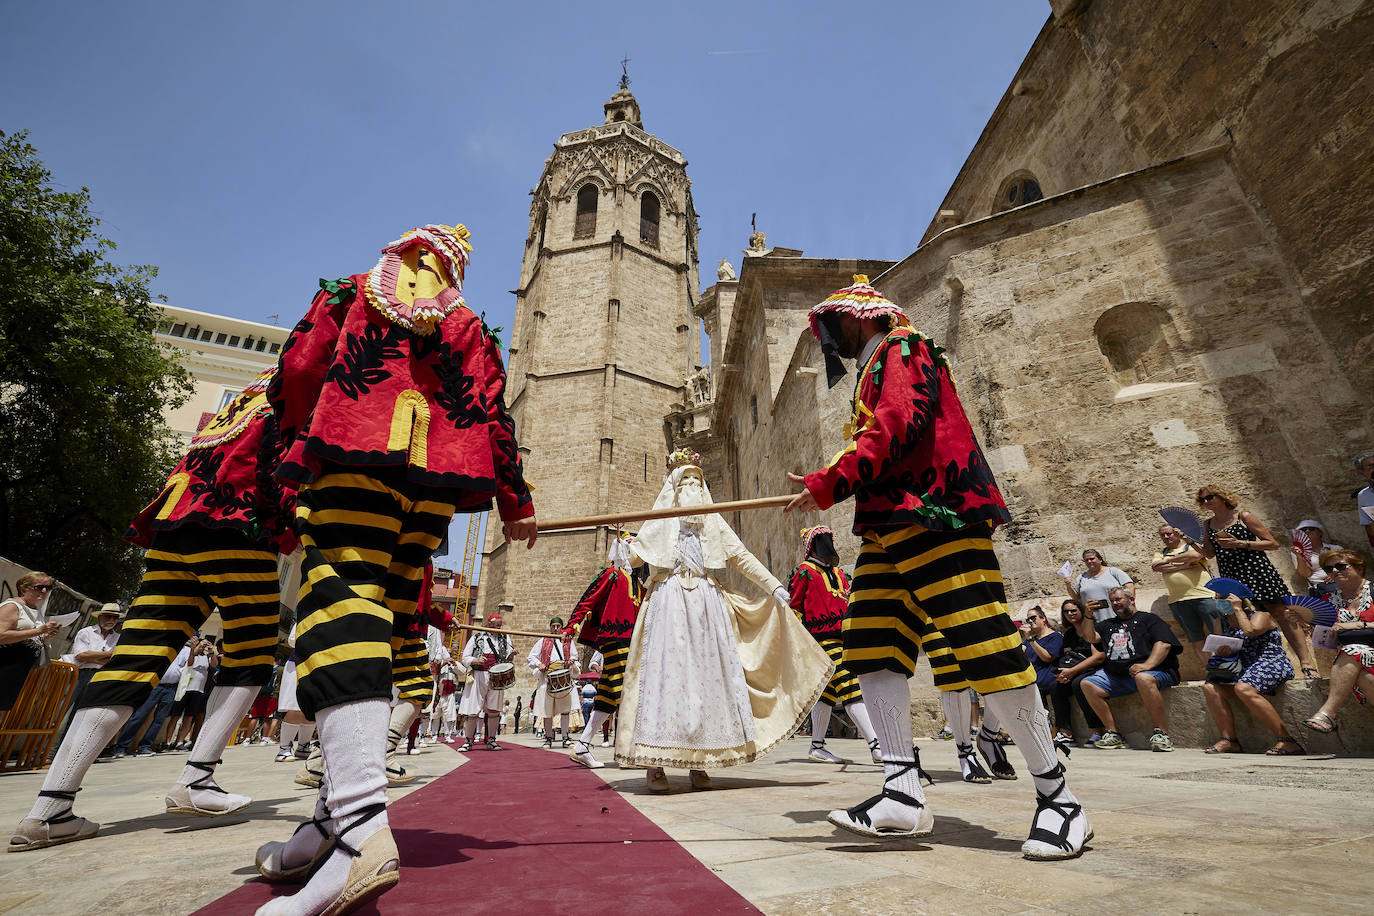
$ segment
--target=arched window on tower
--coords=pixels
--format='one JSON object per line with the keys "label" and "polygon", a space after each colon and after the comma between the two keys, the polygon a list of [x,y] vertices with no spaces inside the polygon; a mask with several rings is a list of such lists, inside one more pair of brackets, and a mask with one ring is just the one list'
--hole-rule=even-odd
{"label": "arched window on tower", "polygon": [[589,238],[595,236],[597,208],[599,193],[598,187],[592,183],[588,183],[579,190],[577,196],[577,206],[574,239]]}
{"label": "arched window on tower", "polygon": [[661,209],[659,200],[653,192],[645,190],[641,197],[640,232],[640,241],[657,249],[659,242],[660,213]]}
{"label": "arched window on tower", "polygon": [[1044,195],[1036,178],[1027,172],[1021,171],[1008,178],[1003,184],[994,208],[994,213],[998,213],[1043,199]]}

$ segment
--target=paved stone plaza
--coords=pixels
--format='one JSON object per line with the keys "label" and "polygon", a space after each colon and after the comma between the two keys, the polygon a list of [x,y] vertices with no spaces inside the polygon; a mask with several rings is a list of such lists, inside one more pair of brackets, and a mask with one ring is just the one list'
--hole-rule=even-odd
{"label": "paved stone plaza", "polygon": [[[1347,910],[1374,863],[1374,758],[1271,758],[1258,755],[1207,756],[1194,749],[1171,753],[1075,749],[1070,765],[1075,788],[1089,810],[1098,838],[1081,860],[1055,864],[1027,862],[1018,855],[1033,805],[1027,779],[975,787],[956,781],[952,743],[921,741],[923,762],[939,782],[928,792],[937,817],[937,833],[927,841],[870,842],[842,834],[823,820],[828,808],[860,801],[876,787],[878,768],[868,764],[834,767],[805,761],[806,739],[793,740],[764,762],[717,773],[714,791],[691,792],[684,773],[669,773],[673,791],[665,797],[646,794],[642,771],[605,768],[597,772],[735,889],[769,915],[1062,912],[1067,913],[1315,913]],[[163,791],[179,770],[184,754],[122,761],[94,766],[80,799],[80,812],[106,825],[95,840],[0,858],[0,911],[26,914],[185,914],[212,901],[253,875],[252,852],[265,838],[284,838],[310,811],[315,793],[292,784],[296,763],[274,764],[275,747],[229,748],[221,771],[228,786],[255,795],[251,819],[201,820],[161,815]],[[0,775],[0,823],[11,826],[26,812],[42,777],[29,773]],[[463,756],[436,746],[411,759],[416,767],[437,777],[461,764]],[[594,862],[595,837],[579,837],[588,847],[570,851],[570,861]],[[862,759],[859,741],[830,741],[839,754]],[[586,900],[579,909],[596,913],[599,901]]]}

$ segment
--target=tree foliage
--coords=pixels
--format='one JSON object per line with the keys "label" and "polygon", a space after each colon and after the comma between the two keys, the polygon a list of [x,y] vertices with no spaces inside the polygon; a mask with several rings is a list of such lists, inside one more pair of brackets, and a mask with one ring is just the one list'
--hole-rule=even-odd
{"label": "tree foliage", "polygon": [[187,401],[190,377],[153,339],[159,314],[147,288],[156,268],[117,266],[106,260],[116,246],[98,234],[88,190],[58,191],[51,186],[51,176],[24,134],[0,135],[0,556],[46,571],[98,600],[131,595],[142,568],[141,554],[121,537],[130,519],[156,494],[177,457],[178,444],[163,419],[166,411]]}

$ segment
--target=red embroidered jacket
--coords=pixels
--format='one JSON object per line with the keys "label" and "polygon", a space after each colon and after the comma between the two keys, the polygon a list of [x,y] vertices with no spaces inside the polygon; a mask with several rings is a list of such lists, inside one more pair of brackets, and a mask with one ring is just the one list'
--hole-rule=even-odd
{"label": "red embroidered jacket", "polygon": [[851,496],[855,497],[854,534],[917,524],[935,530],[954,530],[979,522],[995,527],[1010,520],[1009,512],[958,398],[942,349],[909,327],[889,331],[861,372],[856,386],[853,419],[847,436],[851,441],[825,469],[806,476],[806,485],[822,510]]}
{"label": "red embroidered jacket", "polygon": [[790,605],[810,634],[818,639],[841,637],[843,619],[848,606],[849,581],[841,569],[825,567],[807,559],[794,571],[789,585]]}
{"label": "red embroidered jacket", "polygon": [[156,532],[173,530],[185,524],[239,530],[251,541],[272,541],[281,553],[290,554],[297,544],[292,524],[296,495],[280,486],[271,476],[283,452],[275,418],[262,390],[245,392],[220,411],[192,440],[188,451],[155,499],[131,523],[124,538],[146,549]]}
{"label": "red embroidered jacket", "polygon": [[600,649],[607,640],[631,640],[643,595],[639,585],[630,573],[613,566],[602,570],[592,582],[577,603],[564,632],[574,632],[582,624],[577,642]]}
{"label": "red embroidered jacket", "polygon": [[351,466],[398,465],[407,467],[410,480],[456,490],[457,510],[471,512],[489,509],[494,496],[501,519],[514,521],[535,514],[510,418],[504,403],[505,373],[497,343],[469,308],[458,306],[429,334],[413,333],[371,308],[359,292],[368,275],[360,274],[335,282],[323,282],[306,316],[298,323],[281,352],[278,374],[267,394],[279,420],[287,451],[276,476],[293,488],[314,481],[325,461]]}

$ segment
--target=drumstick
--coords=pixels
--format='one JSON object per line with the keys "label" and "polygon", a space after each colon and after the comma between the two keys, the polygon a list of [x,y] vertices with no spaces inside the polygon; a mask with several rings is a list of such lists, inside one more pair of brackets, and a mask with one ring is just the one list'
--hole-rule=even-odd
{"label": "drumstick", "polygon": [[625,523],[697,515],[703,515],[734,511],[749,510],[784,506],[796,498],[793,494],[684,507],[669,507],[612,514],[537,522],[537,530],[543,532],[573,528],[620,525]]}
{"label": "drumstick", "polygon": [[502,633],[508,635],[522,636],[540,638],[562,638],[564,634],[560,632],[556,633],[543,633],[517,630],[486,627],[474,625],[456,625],[454,629],[460,629],[494,633]]}

